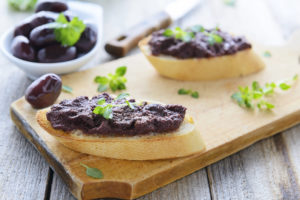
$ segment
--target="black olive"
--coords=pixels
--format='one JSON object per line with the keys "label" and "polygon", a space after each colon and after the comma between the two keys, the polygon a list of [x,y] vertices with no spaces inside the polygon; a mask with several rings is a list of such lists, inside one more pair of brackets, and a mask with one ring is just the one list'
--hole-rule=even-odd
{"label": "black olive", "polygon": [[45,25],[39,26],[35,28],[31,31],[30,36],[29,38],[31,43],[36,47],[44,47],[44,46],[53,44],[57,43],[56,39],[55,38],[54,29],[49,27],[46,23]]}
{"label": "black olive", "polygon": [[41,12],[36,14],[35,14],[28,20],[23,21],[22,23],[17,26],[16,27],[14,31],[14,36],[23,35],[27,37],[29,37],[31,30],[41,25],[46,24],[52,22],[54,22],[58,15],[59,14],[48,12]]}
{"label": "black olive", "polygon": [[95,45],[97,41],[97,34],[95,30],[89,25],[87,25],[86,28],[82,34],[79,40],[75,45],[77,48],[79,52],[81,52],[85,53],[91,50]]}
{"label": "black olive", "polygon": [[64,3],[60,1],[41,1],[41,2],[37,4],[35,11],[35,12],[46,11],[50,11],[59,13],[67,10],[68,8],[67,4]]}
{"label": "black olive", "polygon": [[44,24],[50,23],[55,21],[58,16],[58,14],[50,12],[46,12],[45,11],[35,14],[30,23],[33,29],[34,28],[35,28]]}
{"label": "black olive", "polygon": [[39,62],[44,63],[51,63],[67,61],[74,59],[76,56],[76,51],[77,53],[76,47],[72,46],[73,47],[69,47],[63,46],[59,44],[54,44],[56,45],[51,45],[41,49],[38,53],[37,56]]}
{"label": "black olive", "polygon": [[25,94],[25,98],[32,106],[33,107],[38,109],[47,107],[53,104],[56,100],[61,92],[62,84],[60,77],[55,74],[49,73],[51,74],[46,74],[42,76],[30,84],[28,88],[26,89]]}
{"label": "black olive", "polygon": [[11,47],[12,54],[17,57],[24,60],[31,61],[35,61],[35,52],[34,48],[30,45],[28,38],[24,37],[26,36],[19,36],[15,37],[12,42]]}
{"label": "black olive", "polygon": [[28,37],[32,29],[30,22],[25,22],[27,23],[23,23],[17,26],[14,31],[14,37],[20,35],[22,35]]}

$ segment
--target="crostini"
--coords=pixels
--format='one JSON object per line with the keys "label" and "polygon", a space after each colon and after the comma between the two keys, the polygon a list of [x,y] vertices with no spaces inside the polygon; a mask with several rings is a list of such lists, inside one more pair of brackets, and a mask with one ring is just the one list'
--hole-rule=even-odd
{"label": "crostini", "polygon": [[37,112],[36,118],[41,127],[54,137],[61,143],[72,150],[97,156],[119,159],[134,160],[152,160],[174,158],[186,156],[198,153],[204,150],[205,146],[203,142],[200,134],[195,127],[193,119],[185,114],[186,108],[180,105],[164,105],[155,103],[143,102],[137,102],[133,99],[121,98],[114,98],[106,93],[90,98],[81,96],[70,100],[66,100],[54,105],[49,109],[44,109]]}
{"label": "crostini", "polygon": [[236,77],[243,76],[257,72],[263,69],[265,65],[259,56],[255,54],[250,43],[243,37],[235,36],[222,31],[218,28],[212,29],[205,29],[201,26],[195,26],[184,31],[178,27],[173,30],[169,29],[161,30],[153,33],[152,35],[145,38],[139,42],[139,47],[143,53],[156,70],[163,76],[178,80],[194,81],[209,80],[213,80]]}

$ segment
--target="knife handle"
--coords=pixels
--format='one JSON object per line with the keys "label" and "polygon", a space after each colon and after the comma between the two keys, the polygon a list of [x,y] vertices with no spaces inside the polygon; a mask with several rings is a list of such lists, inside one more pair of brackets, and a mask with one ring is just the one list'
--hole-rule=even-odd
{"label": "knife handle", "polygon": [[171,18],[170,17],[166,12],[162,11],[154,15],[147,19],[132,27],[124,33],[120,35],[114,39],[110,41],[105,44],[105,49],[108,53],[117,57],[121,57],[126,55],[128,51],[129,51],[136,46],[141,39],[153,32],[160,29],[168,27],[172,22]]}

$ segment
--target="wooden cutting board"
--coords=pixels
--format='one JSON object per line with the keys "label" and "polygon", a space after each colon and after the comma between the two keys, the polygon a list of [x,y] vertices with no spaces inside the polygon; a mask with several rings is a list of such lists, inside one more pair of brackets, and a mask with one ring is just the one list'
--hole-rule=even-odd
{"label": "wooden cutting board", "polygon": [[[63,76],[63,84],[73,88],[73,94],[62,93],[57,101],[81,95],[93,96],[97,94],[96,90],[97,86],[92,79],[97,75],[104,75],[115,70],[119,66],[124,65],[128,66],[127,79],[127,91],[134,97],[140,99],[150,99],[167,103],[177,103],[182,104],[188,108],[188,113],[193,116],[202,135],[207,148],[205,152],[198,155],[177,159],[153,161],[130,161],[110,159],[91,156],[70,150],[57,142],[54,138],[45,132],[37,123],[35,119],[36,111],[22,98],[14,102],[11,106],[11,116],[15,124],[24,135],[47,160],[52,167],[63,179],[68,186],[73,195],[79,199],[92,199],[106,197],[131,199],[139,197],[230,155],[264,138],[271,136],[300,122],[300,83],[296,83],[291,89],[285,92],[278,92],[271,100],[277,107],[271,112],[247,111],[236,105],[230,98],[231,94],[240,86],[250,85],[254,79],[262,83],[290,78],[296,74],[300,74],[299,56],[300,52],[300,34],[298,33],[285,46],[271,47],[254,45],[256,52],[261,55],[267,50],[271,52],[272,56],[268,58],[262,57],[267,66],[263,71],[247,77],[209,82],[190,82],[176,81],[161,77],[156,72],[141,54],[121,59],[101,65],[92,69]],[[89,166],[101,169],[105,175],[103,179],[94,179],[85,175],[85,168],[79,166],[81,162]],[[186,88],[199,91],[200,99],[194,99],[188,96],[177,95],[178,88]]]}

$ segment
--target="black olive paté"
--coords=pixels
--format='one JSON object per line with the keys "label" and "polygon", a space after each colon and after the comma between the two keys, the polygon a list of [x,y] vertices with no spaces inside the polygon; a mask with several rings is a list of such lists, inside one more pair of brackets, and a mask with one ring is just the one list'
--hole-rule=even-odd
{"label": "black olive pat\u00e9", "polygon": [[[116,100],[107,93],[103,93],[90,99],[86,96],[82,96],[69,100],[64,100],[58,104],[53,105],[47,114],[47,118],[50,122],[53,128],[67,131],[80,130],[85,134],[91,134],[107,136],[115,135],[120,136],[128,136],[143,135],[153,133],[164,133],[173,131],[179,128],[185,117],[186,108],[180,105],[172,105],[150,104],[145,102],[136,105],[132,109],[128,105],[124,105],[125,101],[124,99]],[[113,117],[110,119],[106,119],[100,115],[94,114],[93,111],[97,105],[98,101],[103,98],[106,100],[106,103],[115,104],[122,104],[122,106],[113,107]],[[130,99],[131,104],[135,102],[135,99]]]}
{"label": "black olive pat\u00e9", "polygon": [[[229,55],[233,54],[239,51],[251,48],[251,44],[243,37],[238,36],[234,36],[228,33],[224,32],[217,28],[218,29],[205,29],[201,32],[193,32],[194,36],[192,40],[188,41],[184,41],[173,37],[169,37],[164,35],[165,30],[161,30],[153,33],[149,42],[150,47],[152,54],[156,56],[163,55],[169,55],[180,59],[195,58],[209,58],[218,56]],[[213,33],[217,35],[222,38],[222,42],[213,44],[209,42],[210,37],[209,36],[210,33]]]}

